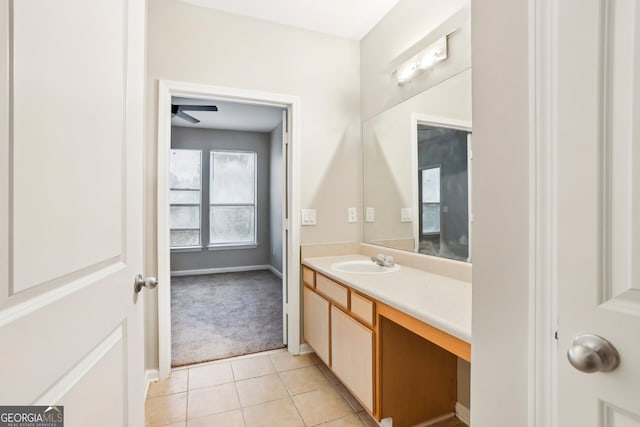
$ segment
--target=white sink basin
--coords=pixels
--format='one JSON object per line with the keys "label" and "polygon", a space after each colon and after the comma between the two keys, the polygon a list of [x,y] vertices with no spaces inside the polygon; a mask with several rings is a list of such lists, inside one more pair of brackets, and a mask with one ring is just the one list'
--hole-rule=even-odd
{"label": "white sink basin", "polygon": [[396,271],[400,269],[399,265],[395,265],[391,267],[387,267],[381,266],[369,260],[355,260],[353,261],[347,261],[335,263],[332,265],[332,269],[343,272],[348,273],[373,274],[387,273]]}

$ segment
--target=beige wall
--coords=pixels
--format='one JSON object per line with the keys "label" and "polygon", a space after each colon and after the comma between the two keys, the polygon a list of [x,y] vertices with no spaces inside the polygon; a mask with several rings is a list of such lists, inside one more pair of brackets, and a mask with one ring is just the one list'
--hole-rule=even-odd
{"label": "beige wall", "polygon": [[[361,101],[362,119],[366,120],[411,97],[468,68],[471,62],[469,15],[468,9],[470,0],[450,0],[445,2],[437,0],[400,0],[396,6],[362,39],[360,48],[361,76]],[[462,29],[449,38],[449,59],[402,86],[398,85],[393,73],[399,65],[442,36],[457,28]]]}
{"label": "beige wall", "polygon": [[[146,162],[145,234],[146,238],[145,273],[152,276],[156,270],[156,193],[157,83],[159,79],[173,80],[299,96],[301,100],[300,144],[301,160],[301,208],[317,208],[317,226],[302,228],[301,243],[316,243],[361,240],[361,223],[347,224],[347,208],[361,206],[361,172],[359,44],[355,41],[292,28],[203,8],[172,0],[155,0],[148,2],[147,67],[148,80]],[[157,318],[155,297],[148,300],[146,369],[157,368]]]}
{"label": "beige wall", "polygon": [[[410,112],[417,112],[471,121],[471,25],[469,0],[455,0],[444,2],[433,0],[402,0],[370,31],[360,44],[361,115],[365,130],[371,139],[382,146],[385,139],[395,142],[380,150],[385,164],[372,167],[372,176],[366,178],[366,186],[370,191],[383,193],[390,211],[386,214],[381,206],[376,207],[376,223],[367,224],[368,241],[395,237],[413,237],[412,228],[392,220],[399,218],[399,203],[406,207],[412,206],[411,185],[404,184],[411,178],[403,175],[412,171],[407,165],[410,160],[410,146],[399,147],[397,141],[410,139]],[[402,86],[398,86],[393,72],[400,64],[437,39],[455,28],[460,30],[449,38],[449,56],[447,60]],[[458,401],[467,408],[471,406],[470,389],[470,365],[460,359],[458,363]],[[463,279],[469,280],[471,268],[457,268],[461,263],[453,262],[455,275],[466,275]],[[374,172],[376,168],[393,171],[392,177]],[[420,257],[429,262],[433,257]],[[368,199],[373,199],[373,194],[369,192]],[[375,228],[383,222],[383,228]],[[390,220],[382,221],[386,215]],[[460,103],[452,102],[460,98]]]}
{"label": "beige wall", "polygon": [[472,403],[472,423],[473,427],[527,426],[528,373],[529,249],[529,180],[528,13],[528,0],[485,0],[472,2],[473,96],[474,165],[473,170],[474,222],[473,251],[473,327],[471,399]]}

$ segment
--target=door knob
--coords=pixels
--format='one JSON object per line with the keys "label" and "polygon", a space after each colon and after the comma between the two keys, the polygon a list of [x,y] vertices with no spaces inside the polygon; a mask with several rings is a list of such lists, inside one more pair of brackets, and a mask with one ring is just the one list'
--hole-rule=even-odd
{"label": "door knob", "polygon": [[568,359],[572,366],[578,370],[587,373],[613,371],[619,364],[620,358],[618,353],[613,345],[602,337],[592,334],[582,334],[575,337],[567,353]]}
{"label": "door knob", "polygon": [[150,277],[144,278],[141,274],[137,274],[134,280],[134,291],[138,294],[141,290],[143,286],[149,289],[154,289],[158,284],[158,280],[154,277]]}

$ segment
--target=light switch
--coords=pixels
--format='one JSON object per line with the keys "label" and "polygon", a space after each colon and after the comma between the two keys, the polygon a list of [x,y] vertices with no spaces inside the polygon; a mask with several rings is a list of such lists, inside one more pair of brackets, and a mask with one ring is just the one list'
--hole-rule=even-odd
{"label": "light switch", "polygon": [[372,207],[366,207],[365,220],[367,222],[374,222],[375,220],[375,209]]}
{"label": "light switch", "polygon": [[301,221],[302,225],[316,225],[316,210],[314,209],[302,209]]}
{"label": "light switch", "polygon": [[357,221],[357,208],[353,207],[352,208],[348,208],[348,222],[351,223],[356,223]]}
{"label": "light switch", "polygon": [[411,208],[401,208],[401,222],[412,222],[413,220],[413,209]]}

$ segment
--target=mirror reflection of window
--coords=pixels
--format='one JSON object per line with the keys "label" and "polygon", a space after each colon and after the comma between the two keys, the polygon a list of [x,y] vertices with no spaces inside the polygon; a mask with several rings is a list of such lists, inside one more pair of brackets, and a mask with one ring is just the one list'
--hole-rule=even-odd
{"label": "mirror reflection of window", "polygon": [[419,246],[420,253],[469,262],[469,205],[468,144],[470,132],[463,130],[420,124],[418,130],[419,216],[420,221]]}
{"label": "mirror reflection of window", "polygon": [[421,196],[422,216],[421,214],[422,224],[421,229],[423,235],[440,235],[440,167],[435,167],[421,170],[421,185],[422,187]]}

